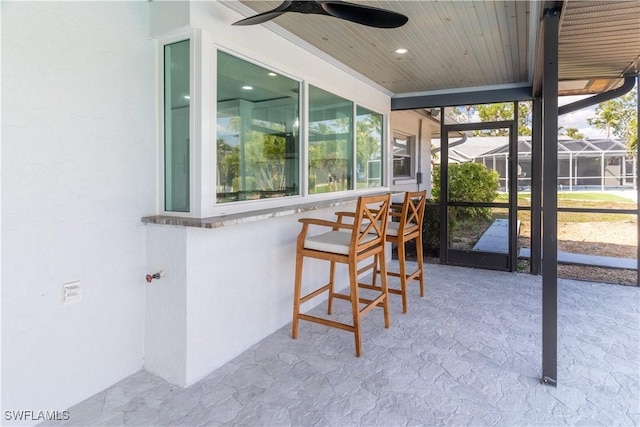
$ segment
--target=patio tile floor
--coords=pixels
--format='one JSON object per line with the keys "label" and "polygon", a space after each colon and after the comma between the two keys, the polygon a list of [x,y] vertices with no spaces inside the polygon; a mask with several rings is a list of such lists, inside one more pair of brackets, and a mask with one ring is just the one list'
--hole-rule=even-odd
{"label": "patio tile floor", "polygon": [[[569,425],[640,426],[640,288],[559,279],[558,288],[558,388],[541,385],[541,278],[524,274],[498,272],[427,264],[427,296],[420,298],[415,283],[410,289],[409,314],[402,315],[399,296],[391,295],[391,329],[384,329],[381,309],[370,312],[363,320],[363,356],[355,358],[353,334],[302,321],[298,340],[290,339],[290,324],[274,333],[197,383],[183,390],[143,371],[129,377],[72,408],[66,425],[173,425],[177,426],[232,425],[281,426],[294,425],[390,425]],[[350,318],[348,302],[337,301],[335,317]],[[324,312],[324,303],[313,311]]]}

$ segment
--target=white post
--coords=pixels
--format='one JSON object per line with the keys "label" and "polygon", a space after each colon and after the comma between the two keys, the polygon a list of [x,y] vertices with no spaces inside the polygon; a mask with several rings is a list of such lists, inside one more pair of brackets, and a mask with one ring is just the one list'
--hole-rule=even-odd
{"label": "white post", "polygon": [[505,192],[508,192],[509,186],[509,169],[508,156],[509,155],[505,154]]}
{"label": "white post", "polygon": [[573,155],[571,151],[569,154],[569,191],[572,192],[573,190]]}
{"label": "white post", "polygon": [[601,191],[604,191],[605,183],[605,162],[604,151],[601,155]]}

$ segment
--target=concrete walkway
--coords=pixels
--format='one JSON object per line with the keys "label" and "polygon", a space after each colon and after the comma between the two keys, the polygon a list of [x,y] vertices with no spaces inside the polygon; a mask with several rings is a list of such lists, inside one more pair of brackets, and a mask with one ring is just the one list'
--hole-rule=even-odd
{"label": "concrete walkway", "polygon": [[[591,266],[611,268],[637,270],[637,259],[622,258],[603,256],[570,253],[568,252],[558,251],[558,263],[565,264],[586,265]],[[530,248],[521,248],[519,254],[519,258],[526,259],[530,259]]]}
{"label": "concrete walkway", "polygon": [[[509,233],[509,219],[496,219],[483,234],[472,249],[474,251],[480,251],[496,253],[501,253],[508,254],[509,241],[508,237]],[[519,230],[520,224],[520,219],[517,222],[517,230]]]}
{"label": "concrete walkway", "polygon": [[[358,359],[354,354],[353,334],[302,321],[298,340],[292,340],[288,324],[187,389],[174,386],[142,370],[70,409],[70,419],[57,425],[201,426],[206,425],[279,426],[396,426],[419,425],[446,426],[524,426],[539,425],[640,426],[640,288],[560,279],[558,285],[558,388],[541,385],[541,279],[537,276],[426,264],[427,288],[425,297],[420,299],[417,285],[410,286],[409,313],[402,315],[399,296],[391,296],[391,328],[384,329],[381,309],[371,311],[363,320],[363,355]],[[348,302],[336,301],[334,319],[351,319]],[[311,310],[316,314],[325,313],[325,306]],[[395,260],[389,267],[397,268]]]}
{"label": "concrete walkway", "polygon": [[[632,259],[593,255],[580,254],[558,251],[558,263],[584,265],[611,268],[637,270],[637,259]],[[477,251],[508,254],[508,219],[496,219],[480,238],[472,250]],[[531,253],[530,248],[521,248],[519,252],[519,258],[524,259],[530,259]],[[516,227],[520,227],[519,219]]]}

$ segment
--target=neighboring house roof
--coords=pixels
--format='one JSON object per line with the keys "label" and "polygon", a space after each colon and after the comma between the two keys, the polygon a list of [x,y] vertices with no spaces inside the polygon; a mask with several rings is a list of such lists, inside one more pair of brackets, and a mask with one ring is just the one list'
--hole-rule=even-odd
{"label": "neighboring house roof", "polygon": [[[619,140],[611,139],[564,139],[558,138],[558,154],[570,154],[568,153],[587,155],[592,155],[606,153],[613,153],[617,154],[626,153],[627,149],[625,143]],[[508,154],[509,150],[508,142],[496,148],[475,156],[474,158],[488,157],[494,155],[503,155]],[[531,154],[531,137],[520,137],[518,143],[518,154]],[[476,138],[470,138],[471,140]]]}
{"label": "neighboring house roof", "polygon": [[[454,157],[458,157],[463,161],[469,161],[478,156],[479,156],[504,145],[508,145],[508,137],[504,136],[502,137],[468,137],[466,141],[460,144],[454,145],[459,138],[451,139],[449,141],[450,148],[449,151],[449,157],[451,161]],[[440,139],[432,139],[432,143],[435,151],[440,152]]]}
{"label": "neighboring house roof", "polygon": [[[454,146],[449,149],[449,162],[460,163],[473,161],[475,159],[486,157],[507,155],[509,151],[509,140],[507,136],[497,136],[493,137],[470,137],[464,142]],[[627,147],[623,141],[615,139],[574,139],[558,137],[558,151],[559,155],[572,153],[587,156],[601,155],[603,153],[615,154],[619,155],[627,152]],[[518,152],[520,157],[531,155],[531,136],[521,136],[518,140]],[[440,151],[440,139],[432,139],[435,153]],[[449,141],[450,145],[456,141]]]}

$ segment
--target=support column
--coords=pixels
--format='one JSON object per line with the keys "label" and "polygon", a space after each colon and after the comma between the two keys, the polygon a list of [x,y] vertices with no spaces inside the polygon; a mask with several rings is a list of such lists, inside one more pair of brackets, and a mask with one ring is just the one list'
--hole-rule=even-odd
{"label": "support column", "polygon": [[542,383],[556,387],[557,383],[557,180],[558,146],[557,135],[558,113],[558,41],[560,8],[550,8],[545,10],[543,20],[544,32],[543,111],[544,126],[543,135],[543,200],[542,285]]}
{"label": "support column", "polygon": [[540,98],[535,98],[533,102],[532,133],[532,150],[531,205],[531,274],[537,275],[541,274],[541,246],[542,232],[541,228],[542,196],[542,129],[543,125],[542,116],[542,102]]}
{"label": "support column", "polygon": [[448,203],[449,199],[448,176],[449,149],[448,132],[445,125],[445,107],[441,107],[440,115],[441,119],[440,131],[441,137],[441,147],[440,151],[441,155],[440,168],[440,206],[440,264],[448,264],[448,232],[449,228],[448,219]]}
{"label": "support column", "polygon": [[[637,161],[639,152],[638,145],[640,142],[640,75],[636,76],[637,100],[636,110],[638,127],[637,128],[637,135],[635,155],[633,161],[633,169],[634,173],[633,180],[634,190],[636,190],[636,204],[637,214],[636,218],[638,242],[640,242],[640,221],[637,219],[640,218],[640,188],[637,184],[638,174],[638,168]],[[637,245],[637,274],[636,285],[640,287],[640,245]]]}

